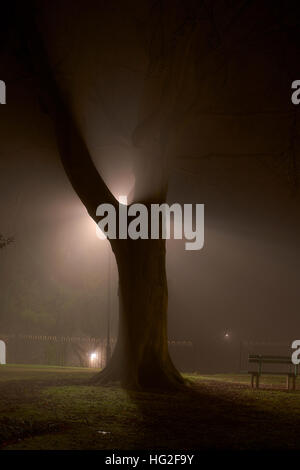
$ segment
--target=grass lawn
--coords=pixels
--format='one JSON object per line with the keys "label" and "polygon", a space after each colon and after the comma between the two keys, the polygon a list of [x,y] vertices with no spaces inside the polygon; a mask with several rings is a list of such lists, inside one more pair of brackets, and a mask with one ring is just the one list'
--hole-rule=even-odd
{"label": "grass lawn", "polygon": [[96,371],[91,369],[41,366],[5,365],[0,367],[0,446],[1,450],[48,449],[171,449],[300,449],[300,388],[294,392],[284,390],[285,378],[276,376],[262,377],[261,390],[251,390],[249,386],[250,378],[245,375],[189,375],[192,384],[187,391],[173,394],[128,393],[118,387],[98,387],[89,385],[89,380]]}

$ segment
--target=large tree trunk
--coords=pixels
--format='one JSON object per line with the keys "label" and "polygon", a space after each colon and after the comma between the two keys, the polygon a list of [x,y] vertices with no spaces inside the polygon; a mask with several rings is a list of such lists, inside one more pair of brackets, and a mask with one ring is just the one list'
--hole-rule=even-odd
{"label": "large tree trunk", "polygon": [[94,383],[103,384],[119,380],[125,387],[137,389],[153,388],[165,389],[178,387],[185,382],[172,363],[168,351],[167,328],[167,304],[168,298],[165,262],[165,240],[140,240],[124,240],[119,250],[115,251],[119,274],[119,300],[120,304],[119,323],[119,337],[111,359],[107,367],[94,378]]}
{"label": "large tree trunk", "polygon": [[[112,381],[121,381],[124,386],[134,388],[173,388],[185,382],[172,363],[168,353],[167,332],[167,284],[165,266],[165,240],[117,240],[109,240],[116,257],[119,273],[119,293],[120,303],[119,336],[117,344],[110,362],[104,371],[95,377],[95,382],[104,383]],[[71,184],[92,218],[98,223],[100,218],[96,216],[97,207],[102,203],[110,203],[118,210],[118,202],[110,191],[95,166],[86,144],[66,101],[62,96],[53,75],[50,64],[34,18],[34,8],[32,2],[20,5],[18,18],[19,32],[27,64],[35,81],[35,85],[40,97],[41,105],[53,120],[61,161]],[[150,176],[152,191],[156,180]]]}

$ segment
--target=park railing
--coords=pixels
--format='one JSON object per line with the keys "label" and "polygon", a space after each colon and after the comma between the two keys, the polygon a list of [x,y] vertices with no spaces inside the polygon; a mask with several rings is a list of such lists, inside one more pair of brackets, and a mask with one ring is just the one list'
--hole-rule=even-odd
{"label": "park railing", "polygon": [[[6,345],[6,362],[17,364],[39,364],[61,366],[71,366],[103,368],[107,362],[107,355],[108,351],[112,352],[116,343],[116,338],[111,338],[108,349],[106,338],[101,338],[85,336],[67,336],[20,334],[0,334],[0,340],[4,341]],[[193,343],[188,340],[173,340],[168,340],[170,352],[176,362],[179,362],[179,367],[185,370],[185,362],[190,361],[191,350]]]}

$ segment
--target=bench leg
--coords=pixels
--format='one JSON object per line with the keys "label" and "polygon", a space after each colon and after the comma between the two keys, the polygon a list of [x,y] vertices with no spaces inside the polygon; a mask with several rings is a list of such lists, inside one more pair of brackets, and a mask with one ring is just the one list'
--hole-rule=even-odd
{"label": "bench leg", "polygon": [[296,387],[296,382],[295,378],[296,379],[294,375],[292,376],[290,376],[290,383],[289,390],[295,391]]}
{"label": "bench leg", "polygon": [[258,389],[259,388],[260,380],[260,376],[261,375],[257,374],[256,379],[256,388]]}
{"label": "bench leg", "polygon": [[293,375],[288,375],[287,378],[287,388],[288,392],[290,390],[295,391],[296,389],[296,377]]}
{"label": "bench leg", "polygon": [[254,388],[258,389],[259,387],[259,374],[257,373],[252,373],[251,376],[251,386],[252,390]]}

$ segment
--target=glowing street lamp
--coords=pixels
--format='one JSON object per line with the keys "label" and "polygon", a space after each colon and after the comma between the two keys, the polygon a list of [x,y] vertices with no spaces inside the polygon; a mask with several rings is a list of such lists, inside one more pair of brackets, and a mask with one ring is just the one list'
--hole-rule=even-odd
{"label": "glowing street lamp", "polygon": [[[96,235],[99,239],[103,240],[107,239],[107,237],[105,233],[100,229],[97,223],[96,224]],[[128,199],[126,195],[120,195],[117,197],[119,204],[126,205],[127,207],[128,203]]]}
{"label": "glowing street lamp", "polygon": [[98,358],[98,354],[95,352],[94,352],[90,354],[90,361],[91,367],[96,367],[97,360]]}
{"label": "glowing street lamp", "polygon": [[128,205],[128,203],[127,196],[125,195],[120,195],[119,197],[118,195],[118,200],[120,204],[127,205]]}

